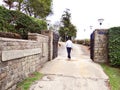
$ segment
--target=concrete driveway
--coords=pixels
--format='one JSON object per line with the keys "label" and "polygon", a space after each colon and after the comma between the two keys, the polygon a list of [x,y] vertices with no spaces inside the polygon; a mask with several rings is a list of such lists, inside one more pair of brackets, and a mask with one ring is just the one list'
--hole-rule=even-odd
{"label": "concrete driveway", "polygon": [[83,48],[79,45],[74,44],[73,47],[72,54],[71,52],[71,57],[72,57],[70,61],[67,59],[67,55],[65,45],[66,44],[61,42],[61,46],[59,46],[59,48],[58,57],[55,59],[46,63],[40,71],[42,73],[45,75],[42,79],[36,82],[31,86],[30,90],[110,90],[108,86],[108,77],[103,71],[103,70],[100,65],[97,64],[93,62],[90,58],[89,54],[85,52],[84,48]]}

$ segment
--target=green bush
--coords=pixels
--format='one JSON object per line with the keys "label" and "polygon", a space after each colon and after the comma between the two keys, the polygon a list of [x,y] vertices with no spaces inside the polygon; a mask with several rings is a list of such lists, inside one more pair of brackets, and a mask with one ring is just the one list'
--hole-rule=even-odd
{"label": "green bush", "polygon": [[109,42],[108,46],[109,52],[108,56],[109,55],[110,64],[117,67],[120,67],[120,27],[114,27],[109,29],[109,33],[108,38],[109,36],[109,41],[107,42]]}
{"label": "green bush", "polygon": [[[11,31],[9,32],[14,32],[15,31],[14,26],[10,24],[11,18],[11,14],[8,12],[10,11],[0,6],[0,31],[8,32]],[[9,29],[9,30],[8,31],[8,29]]]}
{"label": "green bush", "polygon": [[90,40],[88,39],[85,39],[81,40],[75,40],[72,42],[76,42],[78,44],[82,44],[88,46],[90,46]]}
{"label": "green bush", "polygon": [[8,10],[3,7],[0,6],[0,31],[5,32],[12,32],[20,34],[23,38],[27,38],[27,34],[28,32],[37,33],[41,33],[41,30],[45,30],[47,27],[47,25],[45,21],[41,20],[31,17],[28,16],[20,12],[11,10]]}

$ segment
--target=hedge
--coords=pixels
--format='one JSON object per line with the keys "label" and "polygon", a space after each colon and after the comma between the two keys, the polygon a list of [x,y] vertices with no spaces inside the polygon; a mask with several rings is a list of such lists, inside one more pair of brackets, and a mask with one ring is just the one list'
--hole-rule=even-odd
{"label": "hedge", "polygon": [[27,38],[27,33],[30,32],[34,33],[38,32],[36,33],[41,33],[41,30],[43,30],[47,29],[47,25],[45,21],[38,19],[25,15],[25,14],[18,11],[16,11],[5,9],[5,8],[0,6],[0,31],[5,32],[11,32],[20,34],[22,37],[23,38]]}
{"label": "hedge", "polygon": [[111,65],[116,67],[120,67],[120,27],[112,27],[114,28],[110,28],[109,31],[109,36],[108,34],[109,39],[108,42],[109,42],[108,46],[109,54],[108,52],[110,63]]}
{"label": "hedge", "polygon": [[90,46],[90,40],[88,39],[84,39],[82,40],[75,40],[72,42],[79,44],[83,44],[87,46]]}

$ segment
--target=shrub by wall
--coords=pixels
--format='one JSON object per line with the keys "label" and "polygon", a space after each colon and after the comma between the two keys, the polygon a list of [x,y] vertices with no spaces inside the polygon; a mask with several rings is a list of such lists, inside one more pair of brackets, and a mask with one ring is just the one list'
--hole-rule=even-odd
{"label": "shrub by wall", "polygon": [[109,55],[110,64],[113,66],[120,67],[120,27],[112,27],[114,28],[110,28],[109,31],[109,36],[108,34],[109,40],[109,45],[108,46],[109,52],[108,56]]}
{"label": "shrub by wall", "polygon": [[27,38],[27,34],[28,32],[35,33],[41,33],[41,30],[45,30],[47,27],[47,25],[45,21],[41,20],[31,17],[28,16],[20,12],[11,10],[8,10],[3,7],[0,6],[0,31],[5,32],[12,32],[20,34],[22,37],[23,38]]}
{"label": "shrub by wall", "polygon": [[84,44],[82,45],[90,46],[90,40],[89,39],[85,39],[83,40],[75,40],[72,42],[79,44]]}

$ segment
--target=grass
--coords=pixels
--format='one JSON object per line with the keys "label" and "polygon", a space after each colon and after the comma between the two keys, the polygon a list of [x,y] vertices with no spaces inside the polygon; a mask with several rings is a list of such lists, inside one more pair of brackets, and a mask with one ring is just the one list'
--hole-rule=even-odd
{"label": "grass", "polygon": [[105,72],[109,77],[110,82],[111,90],[120,90],[120,69],[112,67],[110,67],[110,66],[105,64],[101,64],[101,65],[103,68]]}
{"label": "grass", "polygon": [[37,80],[38,80],[43,77],[43,74],[42,74],[38,72],[33,72],[35,73],[28,75],[30,76],[23,81],[21,82],[16,86],[18,87],[17,90],[28,90],[34,81],[35,82]]}

